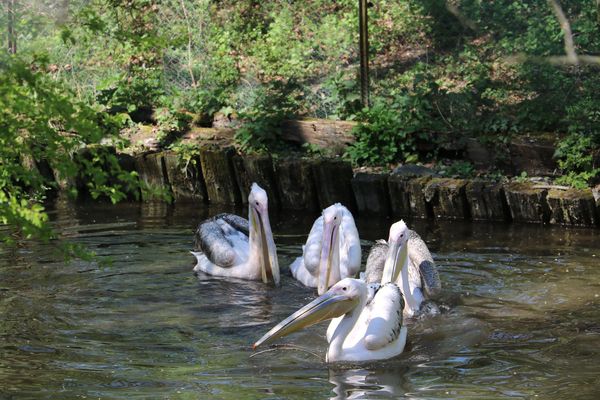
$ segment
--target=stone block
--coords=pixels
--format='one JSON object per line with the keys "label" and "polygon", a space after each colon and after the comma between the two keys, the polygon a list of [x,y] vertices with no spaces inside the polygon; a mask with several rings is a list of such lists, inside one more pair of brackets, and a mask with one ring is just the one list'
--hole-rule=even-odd
{"label": "stone block", "polygon": [[528,182],[512,182],[504,185],[505,196],[508,204],[512,220],[516,222],[530,222],[545,223],[549,222],[550,213],[546,199],[548,192],[546,188],[536,186],[535,184]]}
{"label": "stone block", "polygon": [[320,208],[325,208],[333,204],[338,202],[352,210],[356,210],[351,183],[353,175],[353,171],[349,162],[336,159],[323,159],[315,161],[313,168],[313,172],[315,180],[315,185]]}
{"label": "stone block", "polygon": [[274,162],[275,175],[282,209],[299,209],[316,210],[318,207],[318,202],[313,174],[313,160],[294,158],[289,159],[279,159]]}
{"label": "stone block", "polygon": [[395,168],[392,173],[398,177],[413,178],[428,176],[434,177],[439,175],[432,169],[421,165],[413,164],[405,164]]}
{"label": "stone block", "polygon": [[209,202],[216,204],[238,205],[241,204],[241,198],[233,166],[232,159],[235,152],[232,148],[217,149],[209,148],[202,148],[200,152],[201,167],[208,196]]}
{"label": "stone block", "polygon": [[135,166],[142,184],[146,186],[146,190],[142,190],[142,199],[147,201],[156,197],[154,194],[156,190],[170,192],[170,188],[166,172],[163,161],[162,153],[156,152],[145,152],[135,157]]}
{"label": "stone block", "polygon": [[272,157],[267,154],[262,155],[234,155],[233,160],[233,164],[242,202],[243,204],[247,204],[248,197],[252,183],[256,183],[260,186],[267,192],[269,201],[269,208],[274,210],[279,208],[280,204],[274,173]]}
{"label": "stone block", "polygon": [[465,192],[470,211],[471,218],[474,220],[482,220],[505,221],[510,220],[510,214],[503,187],[501,183],[483,181],[481,180],[473,180],[468,182],[465,188]]}
{"label": "stone block", "polygon": [[163,153],[163,159],[168,180],[170,186],[174,201],[179,202],[191,201],[205,203],[209,202],[201,167],[200,156],[192,156],[188,161],[183,161],[178,154],[172,151],[167,151]]}
{"label": "stone block", "polygon": [[450,219],[469,219],[469,208],[466,200],[465,189],[467,181],[462,179],[444,178],[432,178],[425,186],[423,190],[426,202],[430,204],[435,218]]}
{"label": "stone block", "polygon": [[409,216],[420,218],[426,218],[433,215],[430,205],[425,200],[423,190],[425,186],[431,178],[430,176],[423,176],[416,178],[411,178],[400,174],[392,173],[388,178],[388,187],[390,198],[390,203],[393,214],[398,217]]}
{"label": "stone block", "polygon": [[548,191],[547,198],[550,214],[550,224],[558,224],[584,226],[593,226],[599,223],[597,214],[595,200],[591,190],[582,190],[572,189],[562,190],[553,188]]}
{"label": "stone block", "polygon": [[357,173],[353,178],[351,182],[356,202],[358,212],[361,214],[369,214],[386,216],[390,214],[391,207],[390,206],[388,186],[387,184],[388,174],[372,173]]}

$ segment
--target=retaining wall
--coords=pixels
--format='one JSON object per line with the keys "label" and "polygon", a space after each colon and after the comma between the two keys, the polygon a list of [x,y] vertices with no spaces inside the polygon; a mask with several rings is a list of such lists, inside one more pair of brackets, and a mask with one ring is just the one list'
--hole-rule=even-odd
{"label": "retaining wall", "polygon": [[232,148],[216,149],[202,148],[199,156],[184,165],[172,151],[137,154],[133,165],[142,180],[151,185],[158,186],[170,192],[175,202],[189,201],[216,204],[245,205],[250,183],[255,181],[269,193],[270,207],[282,209],[320,209],[338,201],[358,214],[397,217],[542,223],[594,227],[600,226],[600,197],[597,201],[590,190],[579,190],[526,182],[502,183],[480,180],[441,178],[415,168],[402,169],[389,173],[353,172],[350,163],[338,159],[312,159],[296,158],[274,159],[269,156],[239,155]]}

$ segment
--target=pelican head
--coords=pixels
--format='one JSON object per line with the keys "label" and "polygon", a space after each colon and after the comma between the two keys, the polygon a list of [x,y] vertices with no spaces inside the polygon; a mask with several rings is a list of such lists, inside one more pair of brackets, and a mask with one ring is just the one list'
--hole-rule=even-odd
{"label": "pelican head", "polygon": [[253,350],[259,346],[270,343],[276,339],[282,337],[306,327],[308,327],[322,321],[338,317],[353,311],[367,295],[367,286],[362,282],[352,278],[345,278],[334,285],[326,292],[285,319],[274,327],[261,338],[253,345]]}
{"label": "pelican head", "polygon": [[319,296],[324,294],[332,283],[338,282],[341,278],[339,262],[340,262],[339,250],[339,232],[343,214],[343,207],[339,202],[323,210],[323,231],[322,244],[319,264],[318,277],[318,283],[317,287]]}
{"label": "pelican head", "polygon": [[381,284],[384,284],[390,282],[395,282],[403,269],[408,268],[408,245],[409,229],[403,220],[395,223],[390,227],[388,245],[389,246],[387,256],[384,267]]}
{"label": "pelican head", "polygon": [[256,240],[251,240],[250,251],[254,252],[260,264],[262,279],[264,283],[272,282],[279,285],[280,275],[278,261],[268,214],[268,199],[266,191],[257,184],[253,183],[248,197],[249,209],[249,222],[250,236]]}

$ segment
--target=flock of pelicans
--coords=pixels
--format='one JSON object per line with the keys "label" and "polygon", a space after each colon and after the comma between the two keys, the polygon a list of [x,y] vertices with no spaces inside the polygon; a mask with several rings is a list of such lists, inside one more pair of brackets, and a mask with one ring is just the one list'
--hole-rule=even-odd
{"label": "flock of pelicans", "polygon": [[[360,274],[360,279],[355,279],[361,264],[361,249],[358,232],[352,214],[339,203],[326,208],[313,225],[303,249],[303,254],[290,265],[291,274],[304,285],[317,288],[319,297],[303,307],[275,326],[254,344],[253,349],[300,329],[325,320],[332,320],[327,331],[327,362],[349,361],[356,362],[389,359],[403,352],[406,343],[407,329],[403,324],[403,318],[411,318],[423,311],[425,305],[436,308],[428,299],[438,293],[441,287],[439,276],[429,250],[417,233],[408,229],[403,221],[396,222],[390,228],[388,241],[380,240],[372,248],[368,256],[365,272]],[[268,214],[268,200],[266,192],[254,182],[248,198],[249,206],[248,220],[232,214],[220,214],[200,223],[195,235],[195,253],[197,264],[193,270],[213,275],[279,283],[280,274],[276,250]]]}

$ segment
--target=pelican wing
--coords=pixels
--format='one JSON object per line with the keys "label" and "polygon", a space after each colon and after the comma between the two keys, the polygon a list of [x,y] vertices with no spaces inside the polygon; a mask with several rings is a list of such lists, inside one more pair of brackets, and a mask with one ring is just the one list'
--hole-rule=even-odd
{"label": "pelican wing", "polygon": [[369,350],[378,350],[397,340],[401,332],[404,301],[401,291],[394,283],[389,283],[380,287],[374,296],[372,301],[368,305],[369,318],[364,339],[365,347]]}
{"label": "pelican wing", "polygon": [[389,247],[385,240],[378,240],[371,248],[367,258],[365,272],[365,283],[379,283],[381,280],[383,275],[383,271]]}
{"label": "pelican wing", "polygon": [[319,216],[315,221],[312,227],[303,250],[304,267],[313,275],[316,275],[319,265],[323,234],[323,216]]}
{"label": "pelican wing", "polygon": [[418,267],[422,287],[427,297],[435,296],[441,289],[441,283],[437,269],[431,254],[422,238],[414,231],[410,229],[409,234],[408,249],[409,247],[409,256],[411,263]]}
{"label": "pelican wing", "polygon": [[219,214],[203,222],[199,225],[195,234],[195,249],[201,251],[214,264],[221,267],[230,267],[234,265],[237,255],[231,240],[231,232],[238,232],[247,236],[249,231],[248,225],[248,221],[241,217],[231,214]]}

